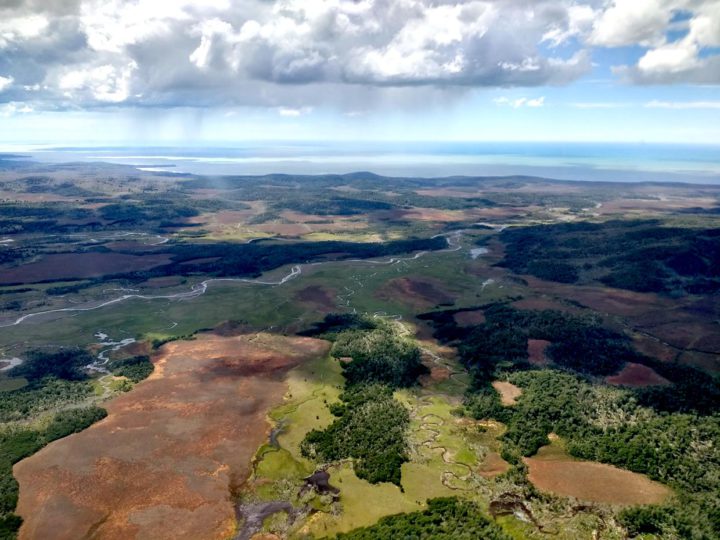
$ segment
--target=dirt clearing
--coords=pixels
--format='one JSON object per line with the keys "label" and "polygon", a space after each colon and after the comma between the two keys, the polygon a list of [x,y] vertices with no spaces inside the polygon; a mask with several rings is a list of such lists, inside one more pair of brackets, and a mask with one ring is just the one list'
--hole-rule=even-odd
{"label": "dirt clearing", "polygon": [[313,339],[256,334],[231,337],[204,334],[195,340],[167,343],[153,360],[156,368],[150,378],[107,404],[108,417],[83,432],[55,442],[15,466],[14,473],[20,484],[18,512],[24,519],[19,538],[68,540],[82,538],[131,539],[225,539],[235,531],[235,510],[231,495],[249,475],[252,456],[268,436],[267,412],[281,401],[286,390],[285,373],[294,365],[327,352],[329,343]]}
{"label": "dirt clearing", "polygon": [[507,381],[496,381],[492,382],[493,388],[500,394],[502,406],[512,406],[516,404],[518,398],[522,395],[522,390],[518,387]]}

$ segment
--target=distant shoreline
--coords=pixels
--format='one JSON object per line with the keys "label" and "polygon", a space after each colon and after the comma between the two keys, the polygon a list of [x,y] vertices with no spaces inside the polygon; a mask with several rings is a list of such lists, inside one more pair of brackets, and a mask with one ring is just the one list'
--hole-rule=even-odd
{"label": "distant shoreline", "polygon": [[170,168],[174,174],[230,175],[298,174],[302,175],[345,174],[351,171],[371,171],[382,176],[434,178],[452,176],[529,176],[568,181],[633,182],[676,182],[712,185],[720,184],[720,149],[710,145],[603,144],[517,143],[416,143],[379,145],[364,143],[282,143],[241,143],[234,147],[146,147],[48,148],[30,150],[22,156],[14,152],[13,158],[30,156],[34,160],[45,163],[87,162],[96,164],[102,162],[131,166],[152,172]]}

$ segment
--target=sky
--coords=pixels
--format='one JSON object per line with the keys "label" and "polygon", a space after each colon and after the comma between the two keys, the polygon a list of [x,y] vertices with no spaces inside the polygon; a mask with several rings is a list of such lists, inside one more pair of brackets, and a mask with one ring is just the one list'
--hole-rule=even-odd
{"label": "sky", "polygon": [[720,0],[171,0],[0,0],[0,143],[67,145],[201,145],[254,140],[287,141],[540,141],[720,143]]}

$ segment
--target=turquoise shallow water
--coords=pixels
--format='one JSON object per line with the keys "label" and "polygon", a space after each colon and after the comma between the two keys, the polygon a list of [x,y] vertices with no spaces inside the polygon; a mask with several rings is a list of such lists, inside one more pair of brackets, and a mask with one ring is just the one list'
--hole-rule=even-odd
{"label": "turquoise shallow water", "polygon": [[579,143],[398,143],[260,142],[212,147],[117,147],[28,149],[35,159],[52,162],[71,161],[103,161],[128,164],[145,168],[204,174],[251,174],[284,173],[307,174],[340,173],[367,170],[381,174],[401,176],[498,175],[529,175],[572,180],[637,181],[676,181],[720,184],[720,145],[599,144]]}

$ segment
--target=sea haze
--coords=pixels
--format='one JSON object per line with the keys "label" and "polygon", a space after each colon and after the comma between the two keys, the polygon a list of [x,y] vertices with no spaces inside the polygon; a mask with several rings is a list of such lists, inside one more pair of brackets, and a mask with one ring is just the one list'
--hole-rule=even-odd
{"label": "sea haze", "polygon": [[343,173],[365,170],[385,175],[430,177],[457,175],[528,175],[571,180],[633,181],[672,181],[720,184],[720,145],[549,143],[401,143],[259,142],[228,145],[189,147],[62,147],[26,148],[33,158],[43,162],[98,161],[131,165],[144,169],[200,174],[257,174],[280,173],[303,174]]}

